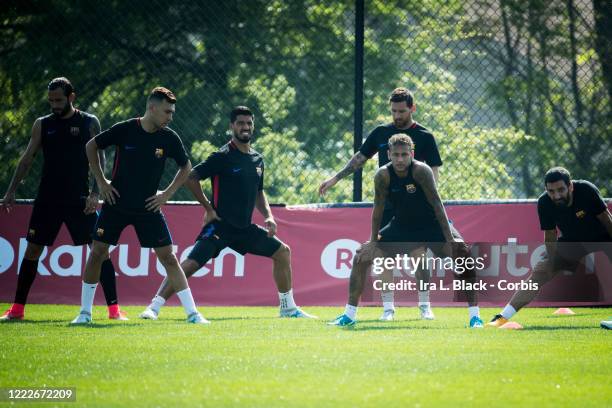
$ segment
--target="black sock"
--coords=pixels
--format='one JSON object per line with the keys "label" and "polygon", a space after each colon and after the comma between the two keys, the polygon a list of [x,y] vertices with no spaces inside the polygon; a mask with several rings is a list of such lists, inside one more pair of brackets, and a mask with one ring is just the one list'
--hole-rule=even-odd
{"label": "black sock", "polygon": [[26,304],[28,295],[31,287],[36,277],[37,272],[38,260],[29,260],[24,258],[21,263],[19,272],[18,277],[17,286],[14,303],[25,305]]}
{"label": "black sock", "polygon": [[110,306],[118,303],[117,294],[116,284],[115,271],[113,264],[109,258],[102,263],[101,268],[100,282],[103,290],[107,305]]}

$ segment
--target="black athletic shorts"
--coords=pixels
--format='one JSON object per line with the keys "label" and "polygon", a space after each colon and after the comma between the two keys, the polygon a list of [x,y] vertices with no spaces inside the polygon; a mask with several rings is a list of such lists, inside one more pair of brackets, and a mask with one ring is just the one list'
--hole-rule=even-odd
{"label": "black athletic shorts", "polygon": [[97,216],[95,212],[91,214],[84,214],[84,210],[86,201],[83,198],[82,203],[73,205],[66,205],[35,203],[33,209],[31,216],[26,240],[34,244],[45,246],[49,246],[53,244],[58,234],[62,224],[65,223],[73,241],[74,245],[83,245],[91,242],[91,232],[96,222]]}
{"label": "black athletic shorts", "polygon": [[170,233],[164,216],[162,212],[129,212],[114,208],[110,205],[104,204],[101,211],[93,232],[93,240],[103,242],[112,245],[116,245],[123,230],[129,225],[133,225],[139,240],[141,246],[145,248],[154,248],[172,245],[172,238]]}
{"label": "black athletic shorts", "polygon": [[217,256],[224,248],[229,247],[243,255],[247,253],[266,257],[270,257],[279,249],[282,244],[276,237],[268,237],[267,231],[257,225],[252,224],[245,228],[237,228],[223,221],[216,220],[205,225],[196,239],[196,243],[189,255],[188,258],[197,262],[200,266],[205,264],[209,260]]}
{"label": "black athletic shorts", "polygon": [[[556,245],[555,255],[552,259],[553,271],[558,272],[562,270],[575,272],[581,261],[586,255],[600,251],[605,253],[609,262],[612,262],[612,242],[565,242],[560,240]],[[544,261],[548,260],[548,256],[545,254]]]}
{"label": "black athletic shorts", "polygon": [[[399,254],[410,253],[411,251],[420,247],[425,247],[430,249],[436,256],[447,256],[444,252],[444,247],[446,242],[441,228],[434,226],[430,228],[420,229],[415,229],[392,222],[391,222],[379,232],[380,237],[379,242],[383,244],[381,248],[387,256]],[[450,223],[451,234],[456,240],[463,241],[462,237],[458,230]]]}

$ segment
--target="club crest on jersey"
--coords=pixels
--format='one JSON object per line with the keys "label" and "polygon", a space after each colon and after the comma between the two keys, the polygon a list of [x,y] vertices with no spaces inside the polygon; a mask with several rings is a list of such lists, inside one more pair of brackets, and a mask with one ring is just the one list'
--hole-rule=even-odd
{"label": "club crest on jersey", "polygon": [[70,127],[70,131],[71,135],[76,136],[78,136],[80,133],[80,128],[78,127]]}
{"label": "club crest on jersey", "polygon": [[100,237],[104,234],[104,229],[100,228],[98,228],[96,232],[96,234],[99,238]]}
{"label": "club crest on jersey", "polygon": [[405,186],[407,192],[412,194],[412,193],[416,192],[416,186],[413,184],[409,184]]}
{"label": "club crest on jersey", "polygon": [[576,212],[576,217],[579,219],[583,219],[586,214],[587,213],[583,210],[579,210],[581,211]]}
{"label": "club crest on jersey", "polygon": [[156,148],[155,153],[155,157],[158,158],[162,158],[164,154],[164,150],[161,148]]}
{"label": "club crest on jersey", "polygon": [[262,172],[263,170],[261,166],[260,167],[256,167],[256,171],[258,176],[261,176],[262,174]]}
{"label": "club crest on jersey", "polygon": [[34,236],[35,234],[35,229],[29,229],[28,234],[30,236]]}

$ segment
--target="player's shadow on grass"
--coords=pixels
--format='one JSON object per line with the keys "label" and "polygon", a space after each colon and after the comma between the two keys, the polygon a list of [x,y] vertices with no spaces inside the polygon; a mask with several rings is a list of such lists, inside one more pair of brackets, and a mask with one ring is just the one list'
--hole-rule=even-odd
{"label": "player's shadow on grass", "polygon": [[594,329],[601,330],[597,324],[592,326],[536,326],[532,326],[524,327],[522,331],[546,331],[567,330],[577,330]]}
{"label": "player's shadow on grass", "polygon": [[347,329],[357,331],[376,331],[399,330],[409,331],[414,330],[437,330],[446,329],[443,327],[416,326],[405,326],[395,325],[391,326],[387,325],[360,325],[358,324],[354,326]]}
{"label": "player's shadow on grass", "polygon": [[125,325],[109,323],[100,323],[92,322],[94,323],[84,324],[78,324],[74,325],[69,323],[64,326],[67,327],[75,329],[105,329],[114,327],[117,328],[133,326],[136,327],[133,325]]}
{"label": "player's shadow on grass", "polygon": [[574,317],[593,316],[601,316],[601,313],[591,312],[589,313],[576,313],[576,315],[566,316],[562,316],[554,315],[544,316],[548,319],[563,319],[569,317]]}
{"label": "player's shadow on grass", "polygon": [[[263,320],[278,319],[280,318],[272,316],[270,317],[250,316],[240,317],[206,317],[211,323],[224,321],[257,320]],[[167,318],[158,320],[158,322],[170,322],[175,323],[179,322],[181,323],[185,323],[185,318]]]}
{"label": "player's shadow on grass", "polygon": [[234,317],[216,317],[206,318],[212,322],[217,321],[222,321],[243,320],[263,320],[276,319],[280,319],[279,317],[275,316],[264,317],[262,316],[245,316],[243,317],[238,316]]}

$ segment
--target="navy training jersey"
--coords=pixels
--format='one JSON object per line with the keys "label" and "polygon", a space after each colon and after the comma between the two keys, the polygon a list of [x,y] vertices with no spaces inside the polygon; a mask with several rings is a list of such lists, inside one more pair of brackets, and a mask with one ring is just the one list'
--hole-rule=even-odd
{"label": "navy training jersey", "polygon": [[437,144],[431,132],[421,125],[414,121],[411,127],[404,129],[398,129],[392,124],[381,125],[375,128],[368,136],[359,150],[366,158],[370,158],[378,152],[379,168],[389,163],[387,151],[388,151],[388,140],[394,135],[399,133],[409,135],[414,143],[414,158],[419,161],[425,162],[431,167],[437,167],[442,165],[442,161],[438,149]]}
{"label": "navy training jersey", "polygon": [[264,170],[264,160],[261,154],[252,149],[247,153],[241,152],[231,141],[212,154],[203,162],[194,167],[201,180],[211,178],[213,199],[212,204],[218,216],[224,221],[238,228],[248,227],[252,222],[252,216],[258,192],[263,190]]}
{"label": "navy training jersey", "polygon": [[145,212],[146,199],[157,193],[167,158],[172,158],[181,168],[188,163],[188,157],[182,142],[177,133],[168,128],[162,128],[153,133],[147,132],[142,128],[139,117],[118,123],[96,136],[95,140],[99,150],[111,146],[116,146],[111,185],[119,192],[120,197],[116,198],[115,209],[138,213]]}
{"label": "navy training jersey", "polygon": [[70,118],[64,119],[51,114],[41,118],[41,140],[43,156],[42,174],[35,203],[46,204],[80,205],[89,193],[89,167],[85,147],[91,136],[90,129],[94,116],[86,112],[76,110]]}
{"label": "navy training jersey", "polygon": [[556,206],[545,191],[538,199],[538,212],[541,230],[553,230],[558,227],[561,233],[560,241],[573,242],[587,242],[610,241],[611,239],[606,229],[596,216],[606,211],[607,207],[596,186],[585,180],[573,180],[573,198],[571,206]]}
{"label": "navy training jersey", "polygon": [[411,230],[417,230],[439,228],[439,223],[435,215],[435,211],[429,202],[420,184],[413,177],[414,160],[408,168],[407,176],[403,177],[399,177],[390,163],[385,165],[390,177],[388,189],[387,199],[391,202],[394,214],[393,223],[409,228]]}

